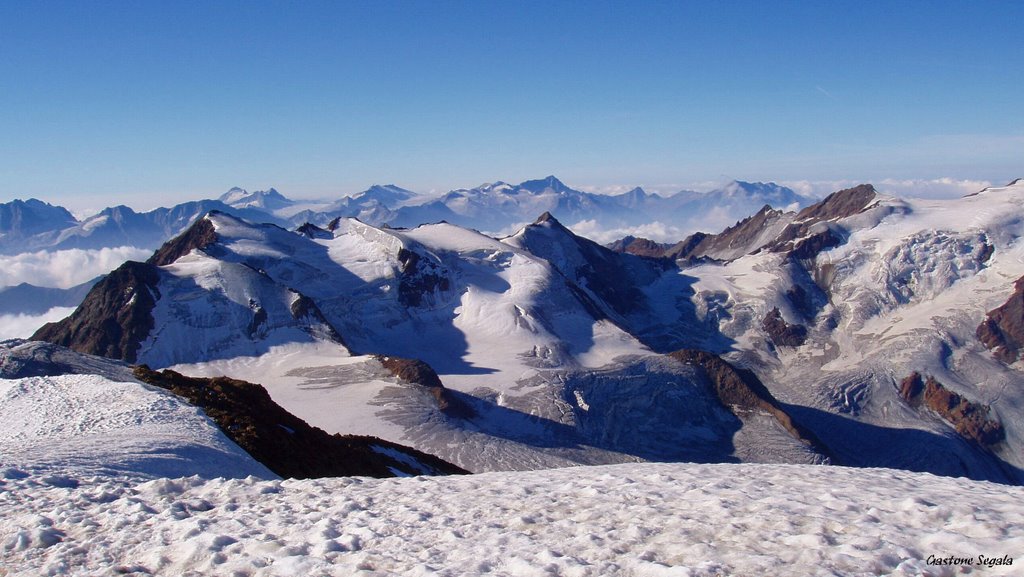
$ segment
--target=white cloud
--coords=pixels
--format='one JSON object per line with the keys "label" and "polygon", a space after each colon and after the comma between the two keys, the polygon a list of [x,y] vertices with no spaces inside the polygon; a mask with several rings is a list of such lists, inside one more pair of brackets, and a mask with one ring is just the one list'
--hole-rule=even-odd
{"label": "white cloud", "polygon": [[802,194],[822,198],[833,192],[865,183],[872,184],[882,193],[905,198],[956,198],[977,192],[994,184],[990,181],[984,180],[958,179],[944,177],[932,179],[897,179],[889,178],[878,180],[851,180],[785,181],[779,183]]}
{"label": "white cloud", "polygon": [[46,323],[58,321],[67,317],[74,311],[76,307],[55,307],[38,316],[26,315],[0,315],[0,340],[16,338],[27,338]]}
{"label": "white cloud", "polygon": [[128,260],[146,260],[153,252],[133,247],[123,247],[85,250],[77,249],[54,251],[41,251],[10,256],[0,256],[0,286],[12,286],[25,282],[38,286],[68,288],[82,283],[109,272]]}
{"label": "white cloud", "polygon": [[689,233],[683,229],[659,222],[654,222],[634,227],[625,227],[605,229],[596,220],[585,220],[568,227],[576,234],[605,245],[626,236],[632,236],[665,243],[675,243],[686,237]]}

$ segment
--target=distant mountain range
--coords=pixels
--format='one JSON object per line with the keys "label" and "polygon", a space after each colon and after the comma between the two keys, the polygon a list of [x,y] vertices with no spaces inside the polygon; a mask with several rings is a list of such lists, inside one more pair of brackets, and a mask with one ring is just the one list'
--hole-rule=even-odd
{"label": "distant mountain range", "polygon": [[551,175],[544,179],[526,181],[516,185],[500,182],[450,192],[436,199],[392,185],[376,185],[355,195],[327,202],[302,202],[289,199],[274,189],[251,192],[235,187],[216,199],[194,201],[140,213],[126,206],[109,207],[79,222],[68,210],[33,199],[0,204],[0,254],[14,254],[36,250],[87,249],[121,246],[155,249],[209,211],[216,210],[255,222],[294,228],[309,223],[325,228],[337,218],[356,218],[369,225],[408,228],[441,221],[498,235],[509,234],[546,211],[571,227],[584,222],[588,227],[612,230],[658,222],[680,231],[680,235],[698,230],[713,232],[755,212],[766,204],[779,209],[802,208],[815,200],[776,184],[733,182],[720,189],[704,193],[684,191],[668,196],[648,193],[639,188],[620,195],[601,195],[572,189]]}

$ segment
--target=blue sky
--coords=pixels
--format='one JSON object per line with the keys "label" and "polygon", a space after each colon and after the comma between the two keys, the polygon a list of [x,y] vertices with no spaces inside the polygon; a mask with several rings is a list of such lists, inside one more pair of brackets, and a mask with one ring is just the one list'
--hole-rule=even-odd
{"label": "blue sky", "polygon": [[556,175],[571,185],[609,191],[637,185],[664,191],[737,179],[815,183],[951,179],[999,183],[1024,175],[1024,50],[1019,39],[1022,2],[435,2],[145,2],[0,2],[0,201],[31,196],[66,205],[125,203],[145,207],[216,195],[235,185],[253,189],[274,186],[291,197],[338,196],[388,181],[422,192]]}

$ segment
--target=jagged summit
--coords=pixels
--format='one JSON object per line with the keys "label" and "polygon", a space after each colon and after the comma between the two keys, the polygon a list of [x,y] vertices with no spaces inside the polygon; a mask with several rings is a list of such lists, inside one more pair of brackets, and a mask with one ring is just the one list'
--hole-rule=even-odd
{"label": "jagged summit", "polygon": [[540,193],[546,190],[552,190],[559,193],[572,190],[561,181],[553,175],[550,175],[545,178],[534,180],[528,180],[521,183],[518,187],[534,193]]}
{"label": "jagged summit", "polygon": [[536,219],[533,224],[537,225],[542,224],[549,223],[555,225],[562,226],[560,222],[548,211],[546,211]]}
{"label": "jagged summit", "polygon": [[847,217],[864,210],[877,196],[877,192],[871,184],[861,184],[854,187],[834,192],[820,202],[801,210],[796,217],[796,221],[812,220],[816,221],[831,220]]}
{"label": "jagged summit", "polygon": [[264,191],[258,191],[250,192],[244,189],[238,187],[234,187],[218,198],[219,201],[229,206],[236,208],[253,208],[269,210],[273,211],[293,205],[294,201],[285,197],[278,191],[272,187]]}

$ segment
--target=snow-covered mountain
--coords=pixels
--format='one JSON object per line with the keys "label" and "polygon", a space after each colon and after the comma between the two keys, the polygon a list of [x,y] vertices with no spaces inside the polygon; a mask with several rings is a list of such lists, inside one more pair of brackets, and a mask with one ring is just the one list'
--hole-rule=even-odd
{"label": "snow-covered mountain", "polygon": [[425,223],[446,222],[493,233],[512,232],[544,212],[550,212],[571,228],[582,223],[588,230],[633,227],[657,221],[682,234],[698,230],[709,232],[749,215],[765,204],[781,209],[806,206],[814,200],[772,183],[748,183],[735,181],[718,190],[702,193],[685,191],[665,197],[638,189],[618,196],[601,195],[574,190],[551,176],[514,185],[501,182],[452,191],[436,199],[392,185],[375,185],[362,192],[333,201],[302,202],[289,199],[275,189],[252,192],[235,187],[214,200],[192,201],[139,214],[127,206],[109,207],[80,222],[64,209],[33,199],[0,204],[0,254],[14,254],[35,250],[84,249],[123,246],[153,249],[178,234],[206,212],[217,210],[259,223],[271,223],[293,228],[309,222],[326,229],[334,219],[354,217],[370,225],[413,228]]}
{"label": "snow-covered mountain", "polygon": [[6,214],[13,214],[10,224],[0,231],[0,254],[16,254],[41,250],[96,249],[129,246],[146,249],[155,249],[172,237],[182,232],[194,221],[211,210],[219,210],[259,222],[271,222],[285,225],[284,221],[262,209],[248,206],[233,207],[216,200],[193,201],[141,213],[123,205],[107,208],[79,222],[63,208],[50,206],[33,199],[25,202],[17,200],[0,206],[0,223]]}
{"label": "snow-covered mountain", "polygon": [[[26,201],[18,200],[0,204],[0,253],[21,252],[31,249],[32,239],[39,239],[38,243],[53,242],[59,232],[78,224],[78,219],[67,209],[60,206],[54,206],[33,198]],[[25,247],[27,241],[30,246]]]}
{"label": "snow-covered mountain", "polygon": [[[82,350],[201,376],[223,375],[263,383],[281,406],[331,433],[369,433],[400,441],[474,471],[649,460],[812,462],[893,467],[1020,483],[1023,398],[1020,367],[995,357],[976,333],[986,321],[1008,339],[1017,335],[1004,314],[990,314],[1014,296],[1014,281],[1024,276],[1021,252],[1023,186],[1019,184],[952,201],[905,201],[881,195],[867,185],[839,192],[796,213],[765,209],[719,234],[687,239],[670,258],[646,258],[612,251],[574,234],[549,213],[501,241],[445,222],[401,231],[341,218],[328,230],[309,225],[295,232],[214,212],[144,263],[128,265],[108,276],[70,319],[39,331],[36,337]],[[422,359],[432,370],[404,380],[388,368],[391,358]],[[522,189],[559,193],[549,180]]]}
{"label": "snow-covered mountain", "polygon": [[219,201],[234,208],[254,208],[263,210],[271,213],[295,205],[295,201],[285,197],[275,189],[271,188],[265,191],[259,191],[249,192],[238,187],[234,187],[218,198]]}

